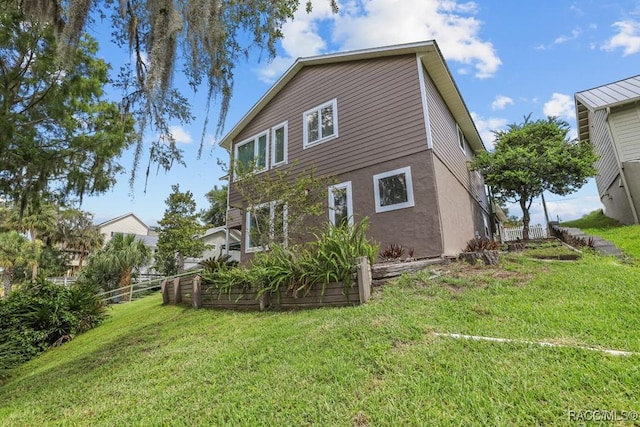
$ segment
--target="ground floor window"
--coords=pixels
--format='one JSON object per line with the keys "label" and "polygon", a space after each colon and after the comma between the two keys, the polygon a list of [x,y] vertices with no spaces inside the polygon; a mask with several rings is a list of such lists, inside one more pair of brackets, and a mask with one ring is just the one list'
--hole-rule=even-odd
{"label": "ground floor window", "polygon": [[329,216],[331,223],[337,226],[345,224],[353,225],[353,208],[351,182],[349,181],[331,186],[328,190],[329,204]]}
{"label": "ground floor window", "polygon": [[414,206],[414,200],[412,184],[411,167],[406,167],[378,174],[373,176],[375,203],[375,209],[377,213],[410,207]]}
{"label": "ground floor window", "polygon": [[246,216],[245,253],[264,250],[271,243],[281,243],[286,244],[287,234],[287,207],[285,203],[276,201],[259,205],[252,208],[247,211]]}

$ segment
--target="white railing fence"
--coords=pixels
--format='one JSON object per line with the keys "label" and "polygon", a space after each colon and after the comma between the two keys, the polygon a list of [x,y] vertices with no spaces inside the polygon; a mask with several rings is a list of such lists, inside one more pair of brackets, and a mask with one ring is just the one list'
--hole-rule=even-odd
{"label": "white railing fence", "polygon": [[[518,240],[523,238],[523,226],[519,227],[504,227],[504,241],[511,241]],[[541,225],[529,226],[529,239],[547,238],[547,228]]]}

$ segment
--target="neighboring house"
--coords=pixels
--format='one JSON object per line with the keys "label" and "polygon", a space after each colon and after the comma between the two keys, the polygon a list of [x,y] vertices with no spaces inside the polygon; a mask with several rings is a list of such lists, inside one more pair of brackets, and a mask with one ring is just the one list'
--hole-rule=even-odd
{"label": "neighboring house", "polygon": [[[226,253],[226,227],[220,226],[221,227],[208,228],[200,238],[207,246],[207,248],[203,254],[201,259],[214,258]],[[238,261],[240,260],[240,246],[241,234],[239,230],[229,230],[229,255],[231,255],[231,259]]]}
{"label": "neighboring house", "polygon": [[[207,247],[200,258],[187,258],[185,261],[185,269],[193,268],[197,266],[200,261],[209,258],[216,258],[223,254],[227,253],[226,248],[226,227],[222,226],[207,229],[203,235],[199,237]],[[236,261],[240,261],[240,244],[241,234],[239,230],[235,229],[231,229],[229,232],[229,249],[228,254],[232,257],[229,259]]]}
{"label": "neighboring house", "polygon": [[[128,213],[98,224],[97,226],[101,234],[104,234],[104,244],[111,240],[112,236],[119,233],[124,234],[134,234],[137,240],[143,241],[146,246],[150,248],[153,255],[157,253],[157,247],[158,237],[153,228],[148,226],[138,217],[133,213]],[[141,268],[140,271],[141,275],[154,276],[157,272],[152,268],[153,260],[148,265]]]}
{"label": "neighboring house", "polygon": [[[433,257],[458,254],[473,236],[490,236],[489,209],[481,174],[469,170],[468,165],[475,153],[484,149],[480,136],[435,41],[422,42],[298,59],[291,67],[223,139],[220,144],[230,152],[231,161],[254,162],[266,173],[292,166],[294,174],[314,166],[317,174],[336,176],[338,184],[327,189],[328,208],[326,219],[336,222],[342,217],[370,218],[370,235],[384,248],[392,243],[415,249],[414,257]],[[254,222],[250,208],[244,204],[230,179],[229,203],[235,219],[228,222],[229,227],[242,231],[242,259],[261,248],[253,247],[250,230]],[[272,210],[278,215],[276,201],[258,208]]]}
{"label": "neighboring house", "polygon": [[600,157],[596,164],[597,169],[596,182],[601,201],[605,207],[606,215],[624,224],[638,224],[640,215],[640,75],[580,92],[575,94],[579,139],[591,141]]}
{"label": "neighboring house", "polygon": [[110,240],[113,235],[117,233],[128,234],[134,234],[144,236],[148,236],[152,234],[152,229],[147,225],[133,213],[128,213],[106,221],[97,225],[100,231],[105,237],[105,244]]}

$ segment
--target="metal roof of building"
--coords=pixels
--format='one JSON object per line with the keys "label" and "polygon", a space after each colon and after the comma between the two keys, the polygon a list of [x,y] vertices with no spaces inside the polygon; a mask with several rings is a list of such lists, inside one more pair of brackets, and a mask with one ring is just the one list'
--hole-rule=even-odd
{"label": "metal roof of building", "polygon": [[577,122],[580,139],[589,139],[588,120],[588,111],[594,111],[626,104],[631,102],[640,101],[640,75],[636,76],[576,93],[575,97],[577,117]]}

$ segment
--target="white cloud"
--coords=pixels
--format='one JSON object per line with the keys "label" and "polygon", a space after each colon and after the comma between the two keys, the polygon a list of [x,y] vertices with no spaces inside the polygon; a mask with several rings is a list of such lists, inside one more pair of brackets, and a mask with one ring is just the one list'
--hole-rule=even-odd
{"label": "white cloud", "polygon": [[582,33],[582,31],[580,28],[576,28],[571,31],[571,35],[563,35],[559,37],[558,37],[554,40],[554,44],[562,44],[567,42],[573,40],[577,39]]}
{"label": "white cloud", "polygon": [[[551,220],[557,220],[558,216],[562,221],[566,221],[580,218],[593,211],[602,208],[602,205],[598,196],[594,196],[573,198],[570,196],[564,201],[547,201],[547,209]],[[558,196],[551,195],[553,196],[547,196],[546,198]]]}
{"label": "white cloud", "polygon": [[640,22],[632,20],[617,21],[611,26],[618,29],[618,33],[611,38],[602,48],[610,51],[619,48],[623,48],[623,56],[626,56],[640,52]]}
{"label": "white cloud", "polygon": [[181,126],[171,126],[169,129],[173,137],[177,143],[181,143],[188,144],[194,141],[193,140],[191,134]]}
{"label": "white cloud", "polygon": [[[461,73],[469,72],[468,67],[472,68],[476,77],[481,78],[491,77],[501,65],[501,61],[491,43],[480,38],[481,22],[474,17],[477,12],[477,5],[473,2],[459,2],[451,0],[404,0],[400,1],[378,0],[346,0],[340,7],[340,13],[332,14],[329,2],[314,2],[314,11],[308,15],[303,9],[297,12],[294,20],[283,27],[284,38],[281,44],[285,54],[273,61],[269,69],[260,72],[260,78],[273,80],[275,75],[279,75],[296,57],[315,55],[326,52],[327,48],[326,42],[330,41],[336,50],[344,51],[435,39],[448,61],[455,61],[462,64]],[[323,36],[326,25],[331,36]]]}
{"label": "white cloud", "polygon": [[285,55],[276,57],[265,67],[261,68],[258,72],[259,79],[264,82],[271,83],[281,76],[293,63],[297,58],[318,55],[324,53],[327,48],[326,43],[319,33],[319,24],[331,18],[333,14],[329,1],[321,1],[319,2],[314,2],[313,10],[308,14],[305,7],[300,8],[294,15],[294,19],[285,23],[282,29],[284,36],[281,42]]}
{"label": "white cloud", "polygon": [[502,63],[490,42],[482,41],[479,36],[481,22],[474,17],[477,7],[474,2],[460,3],[449,0],[404,0],[400,2],[384,0],[355,0],[342,7],[342,13],[335,17],[335,26],[332,39],[341,45],[341,50],[347,50],[435,39],[448,60],[475,67],[475,76],[481,78],[491,77]]}
{"label": "white cloud", "polygon": [[[547,192],[545,196],[549,221],[557,221],[558,217],[562,221],[567,221],[581,218],[594,210],[603,209],[598,196],[591,196],[577,197],[570,195],[566,198],[562,199],[555,195]],[[530,225],[545,224],[545,220],[544,209],[540,198],[535,198],[530,209]],[[522,218],[522,213],[519,204],[513,203],[506,203],[506,206],[509,210],[509,214]]]}
{"label": "white cloud", "polygon": [[552,98],[544,104],[543,109],[544,116],[550,116],[559,117],[568,120],[574,120],[575,118],[574,102],[572,97],[568,95],[559,93],[553,93]]}
{"label": "white cloud", "polygon": [[508,123],[507,119],[499,118],[489,118],[485,120],[480,116],[474,112],[471,113],[472,118],[481,137],[485,145],[488,150],[493,150],[495,143],[495,136],[493,131],[502,130]]}
{"label": "white cloud", "polygon": [[492,110],[500,110],[504,109],[507,105],[513,105],[514,103],[513,99],[509,97],[502,95],[498,95],[494,100],[491,105]]}

